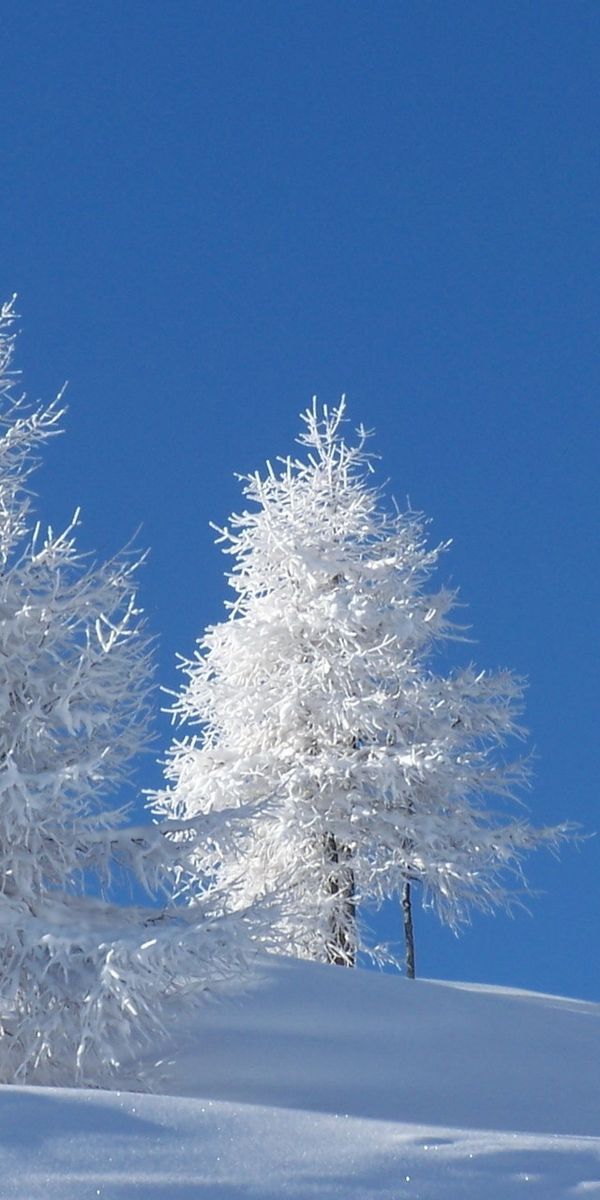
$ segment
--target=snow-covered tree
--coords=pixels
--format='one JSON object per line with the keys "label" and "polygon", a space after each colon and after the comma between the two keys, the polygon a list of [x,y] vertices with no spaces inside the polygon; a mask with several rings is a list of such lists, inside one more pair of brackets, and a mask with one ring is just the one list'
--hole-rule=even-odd
{"label": "snow-covered tree", "polygon": [[388,511],[376,487],[362,429],[355,444],[347,445],[342,432],[344,400],[336,410],[307,410],[300,442],[309,453],[243,479],[250,506],[217,533],[234,562],[229,581],[236,594],[226,621],[208,628],[192,661],[183,664],[188,679],[174,706],[175,718],[199,727],[196,734],[173,743],[167,765],[167,789],[155,799],[160,813],[189,818],[235,804],[263,804],[234,854],[213,842],[209,860],[196,850],[187,867],[191,894],[207,868],[223,881],[244,878],[234,903],[247,903],[264,892],[276,897],[280,907],[272,934],[274,948],[284,953],[338,963],[354,963],[358,949],[373,950],[358,914],[390,897],[402,898],[410,975],[414,973],[410,885],[420,884],[423,901],[453,927],[468,918],[470,908],[490,909],[509,900],[506,880],[512,871],[521,880],[521,859],[526,850],[561,839],[565,829],[537,829],[505,810],[528,773],[521,761],[503,761],[502,748],[519,730],[523,683],[509,671],[489,673],[470,667],[436,675],[430,662],[437,644],[461,633],[448,617],[457,599],[450,590],[427,591],[428,580],[444,546],[426,546],[424,518],[413,512]]}
{"label": "snow-covered tree", "polygon": [[61,535],[31,530],[27,481],[40,446],[57,432],[61,404],[32,408],[16,394],[12,369],[14,309],[7,304],[0,310],[0,1081],[100,1082],[132,1048],[157,1036],[165,997],[213,984],[231,975],[239,956],[235,923],[215,920],[210,898],[198,909],[179,914],[170,907],[122,907],[110,902],[110,881],[116,875],[152,891],[164,885],[173,856],[170,844],[157,828],[126,825],[127,809],[108,805],[107,792],[121,781],[133,757],[147,741],[151,676],[149,644],[135,599],[136,556],[126,553],[97,566],[77,554],[74,539],[76,521]]}

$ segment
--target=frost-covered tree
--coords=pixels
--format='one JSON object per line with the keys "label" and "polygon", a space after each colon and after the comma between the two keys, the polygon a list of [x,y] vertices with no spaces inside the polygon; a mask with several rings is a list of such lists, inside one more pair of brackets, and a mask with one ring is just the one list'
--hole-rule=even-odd
{"label": "frost-covered tree", "polygon": [[[243,479],[250,507],[217,533],[234,564],[228,579],[236,594],[226,621],[208,628],[192,661],[183,664],[188,679],[174,706],[175,717],[198,727],[198,733],[173,743],[167,765],[167,788],[156,800],[159,812],[189,818],[231,805],[263,804],[234,855],[213,842],[208,869],[222,880],[244,879],[234,903],[246,903],[264,892],[277,898],[280,908],[271,937],[279,952],[350,965],[360,948],[375,951],[357,914],[396,895],[403,905],[409,975],[415,974],[410,886],[419,884],[423,900],[453,927],[466,919],[472,907],[490,909],[509,900],[506,877],[520,873],[523,852],[561,838],[564,829],[534,829],[523,816],[512,817],[505,807],[527,775],[523,763],[503,759],[502,748],[519,730],[523,683],[508,671],[489,673],[470,667],[436,675],[431,656],[439,642],[460,633],[449,617],[457,596],[449,590],[427,591],[428,580],[444,546],[428,547],[421,515],[387,510],[373,480],[363,429],[354,445],[343,440],[344,401],[333,412],[313,406],[304,416],[304,431],[299,439],[308,454]],[[198,851],[187,866],[192,893],[208,864]]]}
{"label": "frost-covered tree", "polygon": [[173,858],[169,843],[157,828],[126,825],[126,809],[108,804],[108,793],[123,777],[133,757],[147,741],[151,669],[149,644],[135,600],[136,557],[127,553],[93,566],[75,551],[74,524],[59,535],[31,528],[27,482],[40,446],[57,432],[60,405],[32,408],[17,395],[11,365],[13,308],[6,304],[0,312],[0,1082],[99,1082],[141,1043],[157,1037],[165,996],[216,983],[231,974],[237,960],[236,922],[217,921],[209,898],[202,907],[182,915],[167,907],[122,907],[110,902],[110,881],[116,875],[150,891],[163,885]]}

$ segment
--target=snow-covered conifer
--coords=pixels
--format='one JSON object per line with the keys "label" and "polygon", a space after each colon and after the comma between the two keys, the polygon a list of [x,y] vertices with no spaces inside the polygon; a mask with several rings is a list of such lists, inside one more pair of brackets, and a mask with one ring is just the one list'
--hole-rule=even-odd
{"label": "snow-covered conifer", "polygon": [[14,310],[7,304],[0,310],[0,1082],[99,1082],[139,1043],[157,1036],[165,995],[210,984],[231,974],[238,956],[235,927],[213,919],[211,904],[180,915],[169,908],[122,906],[110,902],[110,880],[116,874],[152,890],[164,883],[172,857],[167,840],[154,826],[127,826],[125,809],[109,805],[107,797],[147,739],[151,672],[149,644],[135,600],[136,556],[126,553],[97,566],[77,554],[73,525],[60,535],[31,528],[27,481],[40,446],[57,432],[60,404],[32,408],[16,395],[12,367]]}
{"label": "snow-covered conifer", "polygon": [[[342,434],[345,401],[332,411],[314,406],[304,414],[303,458],[279,460],[278,468],[244,478],[244,492],[252,507],[233,517],[218,538],[234,561],[229,581],[236,594],[226,621],[206,629],[193,660],[183,664],[188,679],[174,706],[175,717],[199,727],[197,735],[174,742],[167,765],[167,789],[155,799],[160,813],[189,818],[231,805],[264,804],[233,855],[213,842],[208,869],[225,882],[243,876],[234,903],[247,903],[264,892],[275,897],[280,906],[272,936],[276,951],[338,963],[354,963],[358,949],[372,949],[361,918],[365,910],[395,896],[402,899],[408,945],[408,973],[413,974],[411,885],[420,885],[423,901],[454,927],[467,918],[471,907],[490,909],[509,898],[506,881],[512,871],[521,879],[521,856],[534,847],[559,840],[564,829],[537,829],[505,809],[527,774],[521,761],[504,761],[502,748],[519,730],[523,683],[509,671],[490,673],[471,667],[437,675],[431,667],[436,644],[459,633],[449,618],[457,597],[451,590],[428,591],[428,581],[444,546],[427,547],[422,515],[387,510],[373,480],[364,429],[350,446]],[[208,863],[198,851],[187,866],[192,894]]]}

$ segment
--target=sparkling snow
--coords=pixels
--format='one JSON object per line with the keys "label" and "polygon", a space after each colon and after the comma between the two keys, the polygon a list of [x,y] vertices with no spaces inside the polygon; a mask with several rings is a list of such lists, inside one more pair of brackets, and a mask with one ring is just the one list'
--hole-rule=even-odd
{"label": "sparkling snow", "polygon": [[0,1088],[1,1200],[129,1200],[138,1196],[153,1200],[402,1200],[504,1200],[600,1197],[600,1088],[598,1084],[600,1005],[509,990],[405,980],[281,959],[264,960],[248,994],[207,1006],[195,1029],[180,1030],[154,1083],[157,1094],[8,1087]]}

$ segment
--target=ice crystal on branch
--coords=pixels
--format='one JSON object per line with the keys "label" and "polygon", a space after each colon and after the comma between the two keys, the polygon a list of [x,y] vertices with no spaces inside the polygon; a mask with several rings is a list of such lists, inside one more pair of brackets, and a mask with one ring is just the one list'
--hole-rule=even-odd
{"label": "ice crystal on branch", "polygon": [[[427,546],[425,519],[418,513],[389,511],[374,481],[363,429],[353,445],[343,438],[344,400],[334,410],[311,408],[303,415],[302,458],[288,458],[242,480],[250,507],[217,531],[224,551],[234,559],[228,579],[236,594],[227,621],[208,628],[193,660],[184,665],[187,681],[173,708],[177,719],[200,727],[196,737],[173,746],[167,768],[168,787],[157,801],[159,811],[189,816],[218,811],[230,805],[267,804],[264,813],[252,820],[235,854],[214,846],[209,866],[225,882],[243,877],[236,903],[247,903],[265,892],[277,898],[281,909],[271,936],[279,952],[341,963],[353,963],[359,949],[370,949],[360,917],[364,909],[400,895],[410,922],[410,885],[419,884],[423,900],[453,927],[466,919],[471,907],[490,908],[507,900],[506,879],[531,847],[560,840],[563,829],[538,829],[501,811],[526,779],[525,766],[503,758],[504,743],[521,733],[522,682],[510,672],[487,673],[471,667],[440,676],[430,668],[435,645],[459,632],[450,619],[457,595],[448,589],[429,591],[430,577],[445,546]],[[187,866],[192,893],[207,865],[199,853]]]}

